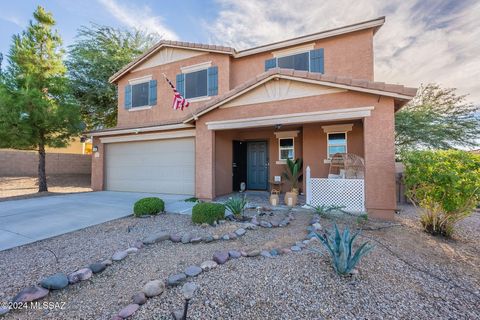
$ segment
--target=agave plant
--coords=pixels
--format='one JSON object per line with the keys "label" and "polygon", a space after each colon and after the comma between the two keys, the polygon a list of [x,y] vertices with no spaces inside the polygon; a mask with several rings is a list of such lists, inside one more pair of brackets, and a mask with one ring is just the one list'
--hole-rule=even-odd
{"label": "agave plant", "polygon": [[232,212],[234,216],[242,216],[245,208],[247,204],[247,200],[245,194],[243,197],[239,197],[229,198],[224,204],[227,209]]}
{"label": "agave plant", "polygon": [[345,206],[333,205],[318,205],[314,206],[310,205],[309,206],[314,209],[316,214],[318,214],[323,217],[327,216],[330,213],[334,211],[339,211],[343,213],[348,213],[344,210],[345,208]]}
{"label": "agave plant", "polygon": [[341,235],[340,231],[335,223],[334,229],[330,236],[325,235],[321,236],[317,234],[317,236],[329,253],[330,254],[334,270],[339,274],[346,275],[351,273],[359,262],[361,258],[374,248],[367,242],[363,243],[353,254],[353,243],[358,234],[356,232],[352,237],[348,227],[346,227]]}
{"label": "agave plant", "polygon": [[290,159],[286,159],[286,169],[284,173],[283,171],[283,175],[286,180],[290,182],[292,191],[297,190],[298,192],[298,184],[301,179],[303,175],[302,171],[303,161],[300,157],[294,161]]}

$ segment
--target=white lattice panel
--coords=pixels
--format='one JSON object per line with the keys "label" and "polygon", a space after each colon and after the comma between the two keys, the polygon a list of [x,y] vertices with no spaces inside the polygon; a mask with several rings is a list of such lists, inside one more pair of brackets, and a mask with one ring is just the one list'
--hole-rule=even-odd
{"label": "white lattice panel", "polygon": [[310,178],[310,183],[311,193],[310,204],[314,206],[321,205],[331,205],[344,206],[346,211],[359,212],[365,211],[364,196],[364,179],[336,179],[314,178]]}

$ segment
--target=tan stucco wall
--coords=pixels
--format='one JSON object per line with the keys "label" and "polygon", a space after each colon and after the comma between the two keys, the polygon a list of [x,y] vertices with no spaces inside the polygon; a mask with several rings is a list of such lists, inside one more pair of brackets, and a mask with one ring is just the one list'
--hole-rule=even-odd
{"label": "tan stucco wall", "polygon": [[98,152],[92,152],[92,166],[91,170],[92,174],[91,183],[91,187],[93,191],[100,191],[104,189],[104,144],[101,143],[99,137],[94,137],[92,142],[93,146],[98,148]]}
{"label": "tan stucco wall", "polygon": [[[229,84],[230,60],[228,55],[208,53],[198,56],[130,73],[122,78],[118,84],[118,120],[117,127],[130,127],[135,125],[144,126],[158,123],[160,121],[169,121],[180,120],[193,111],[208,101],[192,102],[189,107],[184,111],[176,110],[172,109],[173,91],[162,75],[163,72],[173,84],[176,85],[176,75],[182,72],[180,68],[211,61],[213,66],[218,66],[219,73],[218,80],[218,94],[220,95],[230,90]],[[129,80],[142,77],[151,75],[153,80],[157,80],[157,104],[150,109],[130,111],[124,108],[125,88]]]}
{"label": "tan stucco wall", "polygon": [[[315,48],[324,48],[324,70],[325,74],[349,77],[357,79],[362,79],[373,80],[374,74],[373,30],[369,29],[339,36],[320,40],[315,43]],[[232,88],[233,88],[254,77],[264,72],[264,61],[273,58],[272,52],[265,52],[259,54],[248,56],[242,58],[232,59],[230,79]]]}

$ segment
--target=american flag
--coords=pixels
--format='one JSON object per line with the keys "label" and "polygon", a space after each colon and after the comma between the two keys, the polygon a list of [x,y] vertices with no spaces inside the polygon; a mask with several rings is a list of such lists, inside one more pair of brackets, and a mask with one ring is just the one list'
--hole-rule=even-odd
{"label": "american flag", "polygon": [[173,89],[174,95],[172,107],[175,110],[187,108],[189,106],[189,102],[177,91],[175,87],[171,82],[166,76],[164,73],[164,75],[165,79],[171,87]]}

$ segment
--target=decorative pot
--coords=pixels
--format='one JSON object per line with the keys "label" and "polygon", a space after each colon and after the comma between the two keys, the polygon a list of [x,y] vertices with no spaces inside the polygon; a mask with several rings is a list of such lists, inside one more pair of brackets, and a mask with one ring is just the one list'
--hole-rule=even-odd
{"label": "decorative pot", "polygon": [[277,206],[279,203],[279,195],[275,193],[272,193],[270,197],[270,204],[273,206]]}
{"label": "decorative pot", "polygon": [[292,207],[296,206],[297,202],[297,197],[298,197],[297,193],[293,192],[286,192],[284,200],[286,205],[290,207]]}

